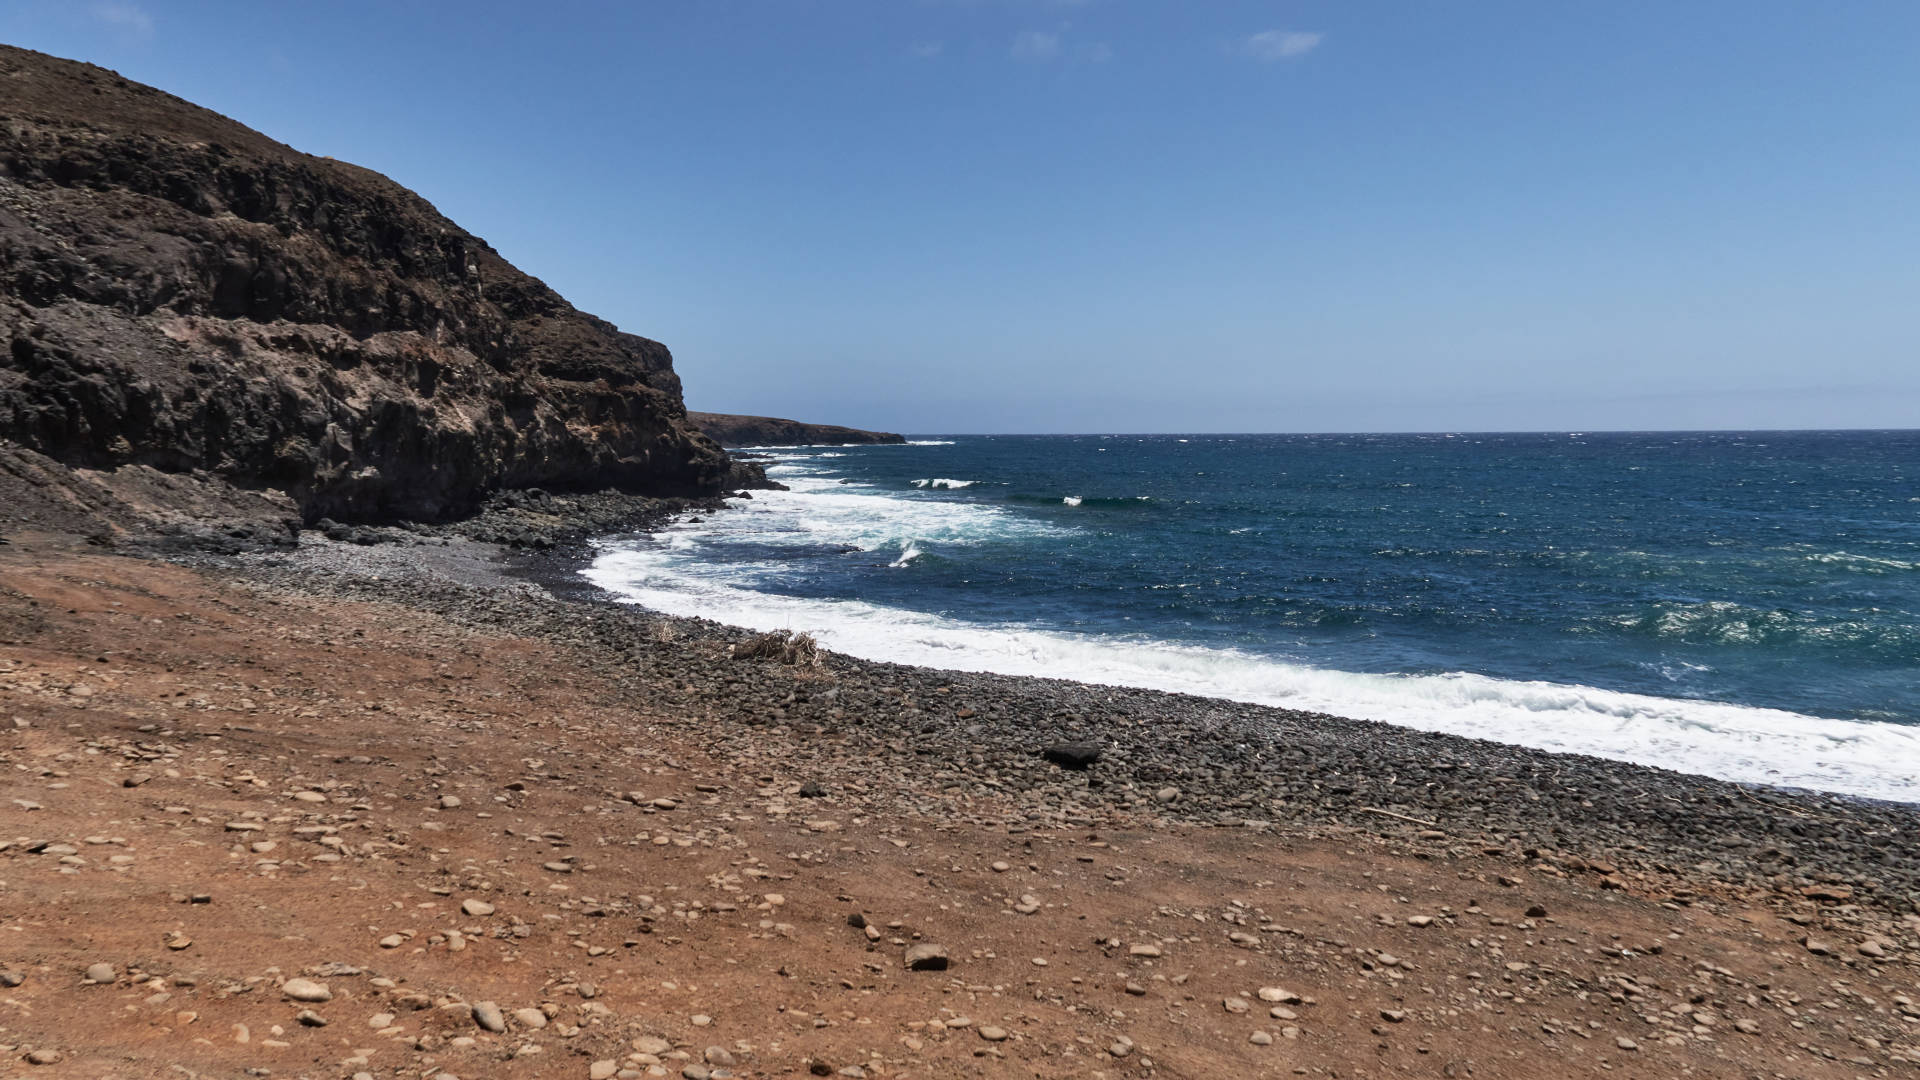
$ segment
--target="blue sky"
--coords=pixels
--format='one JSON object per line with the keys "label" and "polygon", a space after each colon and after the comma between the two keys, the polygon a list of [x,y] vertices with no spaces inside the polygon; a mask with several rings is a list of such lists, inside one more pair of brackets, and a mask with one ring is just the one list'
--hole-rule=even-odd
{"label": "blue sky", "polygon": [[411,187],[581,307],[673,347],[692,408],[765,413],[910,431],[1251,431],[1916,426],[1920,411],[1920,3],[1894,2],[1427,3],[1092,0],[727,0],[633,3],[309,3],[10,0],[0,4],[0,40],[99,63],[227,114],[301,149],[369,165]]}

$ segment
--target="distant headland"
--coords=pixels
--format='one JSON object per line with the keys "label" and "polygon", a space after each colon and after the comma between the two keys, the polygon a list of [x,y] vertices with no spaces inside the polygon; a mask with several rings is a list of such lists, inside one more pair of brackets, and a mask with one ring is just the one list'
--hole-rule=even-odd
{"label": "distant headland", "polygon": [[907,440],[900,434],[865,430],[835,425],[805,423],[788,419],[759,416],[689,412],[687,417],[697,429],[724,447],[795,445],[841,445],[902,444]]}

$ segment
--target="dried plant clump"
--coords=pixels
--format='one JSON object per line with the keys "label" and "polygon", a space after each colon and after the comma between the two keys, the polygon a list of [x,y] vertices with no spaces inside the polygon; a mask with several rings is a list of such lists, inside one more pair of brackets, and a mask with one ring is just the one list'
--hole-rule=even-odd
{"label": "dried plant clump", "polygon": [[734,647],[733,656],[739,659],[773,659],[790,666],[817,667],[820,663],[821,651],[815,638],[808,632],[794,633],[787,630],[777,630],[758,635]]}

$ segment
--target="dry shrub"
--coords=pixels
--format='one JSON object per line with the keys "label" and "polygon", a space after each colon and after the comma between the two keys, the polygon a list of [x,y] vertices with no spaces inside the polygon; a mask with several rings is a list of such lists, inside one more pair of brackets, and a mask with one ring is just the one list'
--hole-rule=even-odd
{"label": "dry shrub", "polygon": [[782,658],[783,662],[793,666],[812,667],[819,665],[822,653],[815,638],[809,632],[802,632],[793,636]]}
{"label": "dry shrub", "polygon": [[757,635],[735,646],[732,654],[738,659],[779,659],[786,645],[790,632],[783,630]]}
{"label": "dry shrub", "polygon": [[804,632],[797,634],[787,630],[779,630],[757,635],[734,647],[733,654],[738,659],[772,659],[791,666],[814,667],[819,665],[821,653],[816,639],[809,633]]}

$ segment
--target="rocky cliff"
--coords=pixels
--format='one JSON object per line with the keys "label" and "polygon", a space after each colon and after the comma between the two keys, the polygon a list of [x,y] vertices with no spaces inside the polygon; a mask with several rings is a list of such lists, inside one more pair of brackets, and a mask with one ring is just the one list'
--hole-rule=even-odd
{"label": "rocky cliff", "polygon": [[905,443],[904,437],[898,434],[863,430],[835,425],[812,424],[786,419],[757,416],[689,412],[690,421],[701,431],[724,447],[816,445],[893,444]]}
{"label": "rocky cliff", "polygon": [[283,493],[306,520],[440,519],[465,512],[493,489],[535,486],[559,491],[610,488],[650,494],[708,494],[753,478],[688,421],[668,349],[579,311],[395,181],[350,164],[300,153],[224,117],[100,68],[0,45],[0,444],[41,474],[83,469],[91,482],[137,474],[152,492],[156,476],[192,477],[234,490]]}

